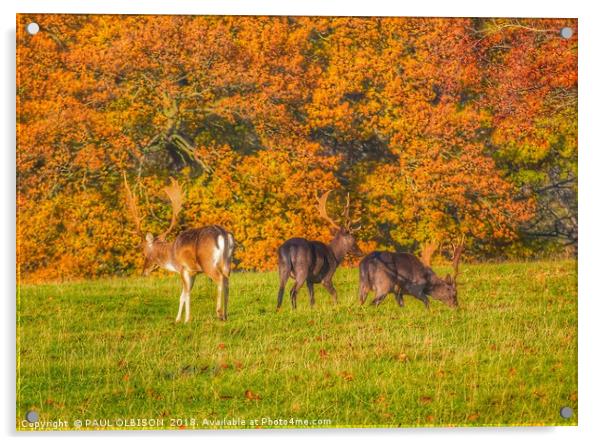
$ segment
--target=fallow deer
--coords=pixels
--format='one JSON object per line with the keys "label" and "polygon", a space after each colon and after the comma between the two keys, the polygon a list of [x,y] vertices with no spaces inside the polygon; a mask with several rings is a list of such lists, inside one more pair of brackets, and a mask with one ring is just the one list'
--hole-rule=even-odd
{"label": "fallow deer", "polygon": [[351,226],[358,221],[352,221],[349,217],[349,195],[347,195],[347,202],[343,213],[344,219],[343,225],[338,224],[327,214],[326,203],[331,190],[318,197],[318,211],[321,217],[331,225],[332,241],[327,245],[319,241],[313,241],[302,238],[293,238],[288,240],[278,248],[278,263],[280,282],[280,286],[278,294],[277,309],[281,308],[286,283],[290,277],[296,281],[290,291],[291,301],[294,310],[297,305],[297,292],[306,282],[309,293],[311,306],[315,305],[314,290],[314,284],[321,283],[331,295],[334,303],[337,303],[337,292],[333,285],[332,280],[335,271],[346,255],[350,252],[357,255],[363,254],[358,247],[353,233],[360,228]]}
{"label": "fallow deer", "polygon": [[371,304],[378,306],[389,293],[394,293],[396,301],[400,307],[404,307],[403,295],[408,294],[412,295],[423,302],[427,309],[429,305],[429,295],[451,307],[458,308],[457,289],[457,277],[459,273],[459,265],[460,257],[464,248],[464,238],[461,243],[453,248],[453,258],[452,262],[454,273],[453,277],[448,274],[444,279],[439,278],[430,267],[426,266],[414,255],[407,253],[395,253],[380,251],[372,252],[362,259],[359,266],[360,282],[359,296],[360,304],[364,304],[369,291],[375,291],[375,297]]}
{"label": "fallow deer", "polygon": [[217,284],[218,291],[216,307],[217,317],[222,320],[226,320],[229,290],[229,277],[231,266],[234,243],[233,235],[220,226],[214,225],[185,230],[178,235],[175,240],[170,242],[166,240],[167,236],[176,225],[178,215],[181,209],[183,199],[181,187],[176,180],[172,178],[171,184],[164,189],[172,205],[172,214],[170,227],[156,238],[150,232],[145,235],[141,229],[141,219],[139,215],[136,200],[128,184],[124,172],[124,182],[126,201],[138,234],[142,240],[140,246],[144,255],[144,263],[143,274],[147,277],[154,269],[161,268],[180,274],[182,282],[182,289],[176,322],[180,321],[183,308],[185,308],[185,322],[190,322],[190,295],[197,274],[203,272]]}

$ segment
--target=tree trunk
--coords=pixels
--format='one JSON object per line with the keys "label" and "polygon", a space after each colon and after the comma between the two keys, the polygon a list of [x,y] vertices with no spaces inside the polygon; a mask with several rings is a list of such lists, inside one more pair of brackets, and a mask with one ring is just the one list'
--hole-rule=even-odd
{"label": "tree trunk", "polygon": [[421,260],[423,264],[429,267],[431,266],[431,260],[433,255],[437,249],[438,247],[438,243],[434,242],[427,242],[422,245],[421,256]]}

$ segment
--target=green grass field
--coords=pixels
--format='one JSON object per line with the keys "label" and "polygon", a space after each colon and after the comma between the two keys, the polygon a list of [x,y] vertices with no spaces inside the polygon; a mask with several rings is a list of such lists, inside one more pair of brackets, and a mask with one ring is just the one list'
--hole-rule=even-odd
{"label": "green grass field", "polygon": [[[41,421],[83,421],[82,429],[109,422],[109,427],[134,429],[142,426],[142,419],[155,419],[160,428],[210,428],[213,421],[236,421],[239,427],[280,427],[264,419],[291,421],[302,427],[494,425],[575,425],[577,421],[577,273],[575,261],[464,265],[459,294],[461,309],[455,311],[434,300],[428,312],[418,300],[406,296],[406,308],[399,309],[390,295],[379,308],[357,305],[357,269],[341,269],[334,275],[340,303],[334,307],[324,288],[317,286],[315,309],[310,309],[306,287],[299,295],[299,308],[293,313],[288,296],[283,310],[276,314],[277,273],[236,273],[231,280],[229,320],[225,323],[214,319],[215,286],[205,277],[198,277],[192,296],[190,324],[174,324],[180,290],[179,277],[115,279],[52,285],[21,285],[18,305],[17,429],[29,429],[22,422],[28,410],[37,410]],[[566,421],[558,413],[562,406],[571,406],[576,414]]]}

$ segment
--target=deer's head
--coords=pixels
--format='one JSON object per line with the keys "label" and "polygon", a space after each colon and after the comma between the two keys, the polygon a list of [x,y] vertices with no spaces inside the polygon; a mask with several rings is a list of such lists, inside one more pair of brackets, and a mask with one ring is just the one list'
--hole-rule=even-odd
{"label": "deer's head", "polygon": [[459,266],[461,254],[464,249],[464,236],[458,245],[452,244],[452,256],[453,276],[447,274],[444,279],[436,278],[431,285],[429,294],[435,299],[438,300],[451,307],[456,308],[458,307],[457,291],[457,278],[459,274]]}
{"label": "deer's head", "polygon": [[330,244],[335,252],[341,255],[341,260],[348,253],[358,256],[364,255],[363,254],[357,243],[354,233],[358,231],[361,227],[356,225],[360,219],[354,221],[349,217],[350,203],[350,196],[347,194],[346,204],[343,211],[342,218],[342,224],[335,222],[328,214],[326,207],[328,197],[332,190],[329,190],[319,197],[315,196],[318,202],[318,210],[320,215],[331,227],[331,233],[333,238]]}
{"label": "deer's head", "polygon": [[167,230],[155,237],[152,233],[148,233],[144,234],[141,228],[142,221],[138,211],[137,201],[128,184],[125,172],[124,174],[124,186],[127,206],[135,226],[137,235],[140,237],[140,246],[144,256],[143,275],[148,276],[151,272],[159,267],[164,267],[169,260],[169,250],[170,244],[166,240],[167,235],[170,233],[177,223],[177,219],[182,207],[183,197],[182,190],[177,180],[172,178],[170,185],[164,188],[172,207],[172,215],[170,224]]}

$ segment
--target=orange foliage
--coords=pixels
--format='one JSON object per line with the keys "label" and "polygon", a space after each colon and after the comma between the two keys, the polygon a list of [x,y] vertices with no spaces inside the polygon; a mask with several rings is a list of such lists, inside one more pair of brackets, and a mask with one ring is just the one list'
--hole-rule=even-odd
{"label": "orange foliage", "polygon": [[[128,274],[140,267],[138,244],[124,206],[121,172],[127,172],[145,218],[143,229],[157,234],[168,225],[169,207],[160,189],[175,175],[187,193],[179,228],[221,224],[234,233],[237,242],[236,259],[238,269],[267,269],[275,267],[277,246],[292,235],[328,241],[328,229],[315,212],[315,194],[333,188],[340,207],[344,190],[352,193],[353,213],[362,216],[361,245],[365,250],[397,244],[418,250],[421,243],[444,243],[465,233],[479,252],[490,251],[516,239],[520,226],[534,217],[535,196],[519,196],[517,182],[502,169],[491,146],[531,148],[531,156],[555,143],[551,133],[575,139],[577,134],[557,120],[541,121],[555,104],[550,95],[576,86],[576,44],[546,35],[543,41],[526,27],[559,28],[561,21],[525,21],[524,28],[493,20],[447,19],[403,18],[342,18],[19,15],[17,39],[18,75],[17,83],[18,261],[21,274],[36,280]],[[42,31],[33,37],[24,32],[25,24],[35,19]],[[512,49],[492,58],[491,49],[503,44]],[[553,63],[563,63],[559,69],[548,69]]]}

